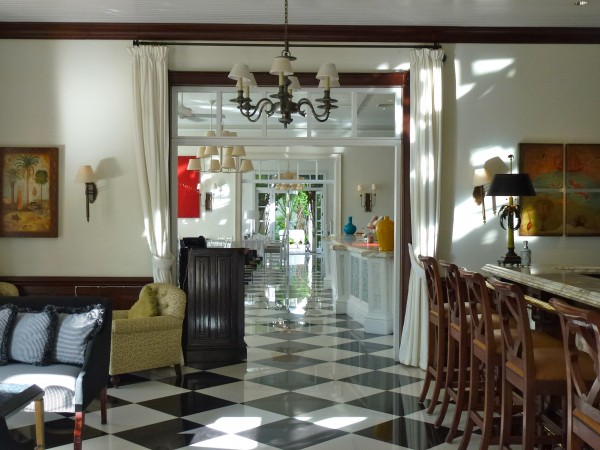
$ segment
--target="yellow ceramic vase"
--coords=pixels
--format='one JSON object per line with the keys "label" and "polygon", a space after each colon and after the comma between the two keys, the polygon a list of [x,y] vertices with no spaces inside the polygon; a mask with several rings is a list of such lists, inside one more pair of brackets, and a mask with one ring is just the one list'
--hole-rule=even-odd
{"label": "yellow ceramic vase", "polygon": [[390,216],[385,216],[377,223],[376,230],[377,238],[379,245],[379,251],[393,251],[394,245],[394,222],[388,218]]}

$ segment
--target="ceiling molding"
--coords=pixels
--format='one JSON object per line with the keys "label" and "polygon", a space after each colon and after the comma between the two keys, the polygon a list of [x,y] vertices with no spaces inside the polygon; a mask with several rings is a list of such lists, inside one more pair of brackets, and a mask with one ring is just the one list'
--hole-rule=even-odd
{"label": "ceiling molding", "polygon": [[[289,25],[289,41],[301,42],[388,43],[475,43],[556,44],[600,44],[600,28],[516,27],[461,27],[399,26]],[[283,25],[195,24],[106,23],[48,23],[0,22],[0,39],[38,39],[153,40],[231,42],[237,41],[266,42],[281,42],[283,35]]]}

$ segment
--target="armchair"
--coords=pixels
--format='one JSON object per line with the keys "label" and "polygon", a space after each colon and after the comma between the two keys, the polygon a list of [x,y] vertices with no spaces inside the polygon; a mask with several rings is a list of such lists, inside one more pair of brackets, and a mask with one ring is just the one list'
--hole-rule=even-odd
{"label": "armchair", "polygon": [[163,283],[152,283],[147,285],[158,290],[159,315],[151,317],[133,318],[128,320],[128,310],[113,310],[112,335],[109,372],[113,386],[118,387],[120,374],[169,366],[174,366],[176,376],[181,377],[181,366],[183,358],[182,349],[182,332],[186,306],[186,295],[184,291],[171,284]]}

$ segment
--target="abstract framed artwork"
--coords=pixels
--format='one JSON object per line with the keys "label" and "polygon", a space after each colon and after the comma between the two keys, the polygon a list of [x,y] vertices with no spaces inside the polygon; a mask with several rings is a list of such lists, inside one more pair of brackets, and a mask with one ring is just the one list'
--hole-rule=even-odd
{"label": "abstract framed artwork", "polygon": [[2,181],[0,185],[0,237],[58,237],[58,187],[59,183],[58,156],[58,147],[0,147],[0,173]]}
{"label": "abstract framed artwork", "polygon": [[188,165],[190,159],[195,158],[194,156],[178,156],[178,166],[177,170],[178,176],[178,207],[177,218],[200,218],[200,194],[198,188],[200,182],[199,171],[187,169]]}
{"label": "abstract framed artwork", "polygon": [[564,200],[562,191],[564,184],[564,144],[557,144],[521,143],[519,147],[519,172],[529,174],[537,196],[520,198],[521,214],[521,223],[519,231],[520,236],[560,236],[564,234],[563,207]]}
{"label": "abstract framed artwork", "polygon": [[520,154],[519,163],[520,172],[530,174],[537,196],[521,198],[522,221],[519,232],[521,236],[600,236],[600,144],[523,144],[519,146]]}
{"label": "abstract framed artwork", "polygon": [[600,236],[600,144],[567,144],[565,149],[566,209],[566,236]]}

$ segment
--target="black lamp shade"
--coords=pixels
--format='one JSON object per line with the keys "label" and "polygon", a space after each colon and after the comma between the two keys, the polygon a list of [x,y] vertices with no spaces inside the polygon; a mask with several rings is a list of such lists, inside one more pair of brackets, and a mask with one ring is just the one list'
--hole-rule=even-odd
{"label": "black lamp shade", "polygon": [[493,179],[487,192],[487,196],[535,196],[536,194],[529,175],[525,173],[522,174],[496,174]]}

